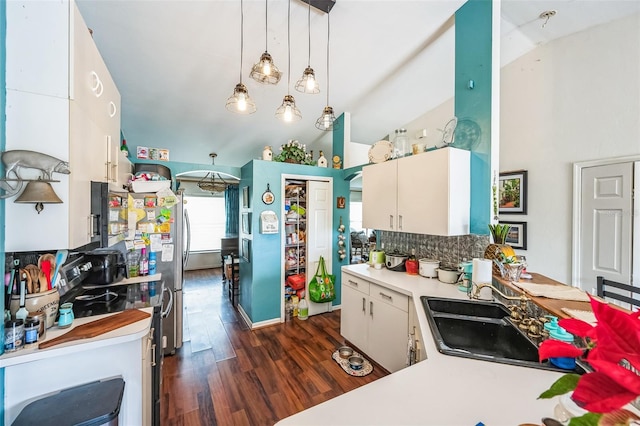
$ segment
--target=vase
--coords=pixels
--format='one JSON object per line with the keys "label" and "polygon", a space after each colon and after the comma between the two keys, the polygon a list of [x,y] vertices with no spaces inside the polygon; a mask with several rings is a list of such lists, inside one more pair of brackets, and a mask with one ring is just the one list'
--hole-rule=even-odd
{"label": "vase", "polygon": [[[515,253],[512,247],[506,244],[489,244],[485,250],[484,255],[484,259],[496,260],[501,261],[501,254],[504,254],[506,256],[515,256]],[[492,273],[495,275],[501,276],[501,271],[498,265],[497,266],[494,261],[492,268]]]}

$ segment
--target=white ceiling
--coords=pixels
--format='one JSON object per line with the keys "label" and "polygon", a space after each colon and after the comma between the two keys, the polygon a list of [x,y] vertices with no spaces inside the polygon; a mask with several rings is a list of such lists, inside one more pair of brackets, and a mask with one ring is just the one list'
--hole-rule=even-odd
{"label": "white ceiling", "polygon": [[[330,151],[330,133],[318,131],[314,125],[326,103],[326,63],[327,15],[311,8],[311,65],[319,78],[321,93],[316,95],[299,94],[293,87],[307,64],[308,53],[307,4],[299,0],[291,0],[291,90],[304,119],[296,123],[284,124],[273,115],[287,92],[287,0],[269,0],[268,49],[284,76],[277,86],[264,86],[248,78],[249,70],[265,49],[265,0],[244,0],[244,60],[242,78],[257,106],[255,115],[242,116],[226,111],[225,104],[240,76],[240,0],[77,0],[80,10],[121,93],[122,128],[129,145],[168,148],[171,161],[210,164],[209,152],[217,152],[217,165],[241,166],[253,158],[259,158],[264,145],[278,146],[290,139],[297,139],[309,149]],[[465,0],[337,0],[331,12],[330,103],[337,114],[348,111],[352,116],[351,141],[371,144],[453,96],[454,37],[452,16]],[[502,64],[507,63],[536,46],[562,36],[640,11],[640,0],[502,0]],[[539,13],[552,9],[558,12],[543,28]]]}

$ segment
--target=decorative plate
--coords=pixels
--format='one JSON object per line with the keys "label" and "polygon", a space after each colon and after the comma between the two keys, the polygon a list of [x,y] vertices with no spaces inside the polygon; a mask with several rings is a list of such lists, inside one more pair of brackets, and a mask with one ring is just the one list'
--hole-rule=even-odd
{"label": "decorative plate", "polygon": [[368,153],[370,163],[379,163],[384,162],[392,158],[393,154],[393,144],[389,141],[381,140],[372,145]]}
{"label": "decorative plate", "polygon": [[273,203],[275,198],[273,193],[270,190],[269,184],[267,184],[267,190],[263,193],[262,198],[263,203],[267,205],[269,205]]}

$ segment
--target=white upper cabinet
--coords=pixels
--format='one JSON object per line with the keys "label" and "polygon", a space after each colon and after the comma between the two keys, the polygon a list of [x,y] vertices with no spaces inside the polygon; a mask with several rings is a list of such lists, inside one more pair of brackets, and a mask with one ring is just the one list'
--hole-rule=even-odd
{"label": "white upper cabinet", "polygon": [[449,147],[382,163],[363,167],[363,227],[389,231],[449,236],[469,234],[470,198],[470,152]]}
{"label": "white upper cabinet", "polygon": [[[46,205],[43,213],[37,214],[33,204],[15,204],[12,197],[5,202],[6,224],[5,250],[13,251],[48,250],[62,248],[74,249],[90,242],[89,232],[91,181],[114,182],[118,180],[118,154],[120,142],[120,95],[74,1],[38,2],[16,0],[7,3],[7,93],[6,150],[24,149],[41,152],[69,162],[71,175],[54,173],[52,187],[64,203]],[[34,178],[34,170],[27,170],[22,177]]]}

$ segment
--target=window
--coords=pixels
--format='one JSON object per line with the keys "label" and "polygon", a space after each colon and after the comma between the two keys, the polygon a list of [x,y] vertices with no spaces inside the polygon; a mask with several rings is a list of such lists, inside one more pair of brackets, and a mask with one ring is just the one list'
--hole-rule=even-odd
{"label": "window", "polygon": [[186,203],[185,208],[188,212],[191,229],[191,243],[190,252],[220,250],[221,239],[225,234],[225,221],[226,217],[224,197],[215,197],[185,196]]}

